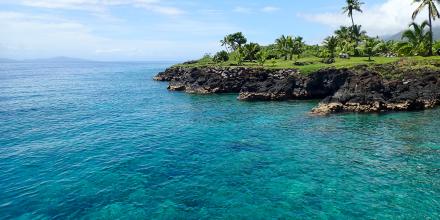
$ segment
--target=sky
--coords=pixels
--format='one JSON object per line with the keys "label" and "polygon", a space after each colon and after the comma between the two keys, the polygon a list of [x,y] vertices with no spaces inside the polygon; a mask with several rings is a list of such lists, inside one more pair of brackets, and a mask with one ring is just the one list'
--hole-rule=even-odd
{"label": "sky", "polygon": [[[199,58],[207,53],[214,53],[222,49],[218,42],[227,34],[240,31],[244,33],[250,42],[255,42],[264,45],[273,43],[276,38],[283,34],[303,37],[308,44],[318,44],[341,25],[350,25],[350,19],[341,12],[345,0],[201,0],[0,0],[0,58],[29,59],[63,56],[106,61],[155,61],[160,60],[179,61]],[[363,13],[354,13],[354,19],[372,36],[380,36],[394,34],[406,28],[411,21],[412,11],[418,6],[411,0],[364,0]],[[420,15],[420,20],[425,17],[426,13]]]}

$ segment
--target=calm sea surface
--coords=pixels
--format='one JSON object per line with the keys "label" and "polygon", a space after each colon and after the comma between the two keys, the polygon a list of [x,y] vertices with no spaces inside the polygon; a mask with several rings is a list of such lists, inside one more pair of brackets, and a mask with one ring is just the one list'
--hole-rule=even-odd
{"label": "calm sea surface", "polygon": [[417,112],[388,114],[345,114],[326,117],[311,117],[306,113],[316,105],[316,101],[267,102],[241,102],[236,100],[236,95],[193,95],[166,91],[167,84],[153,81],[151,77],[171,64],[167,63],[63,63],[54,64],[30,63],[2,63],[0,67],[0,219],[264,219],[440,219],[440,109]]}

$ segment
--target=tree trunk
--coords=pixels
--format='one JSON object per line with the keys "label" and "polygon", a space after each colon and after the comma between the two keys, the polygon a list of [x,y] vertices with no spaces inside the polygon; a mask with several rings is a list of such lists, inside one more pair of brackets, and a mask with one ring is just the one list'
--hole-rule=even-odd
{"label": "tree trunk", "polygon": [[[353,39],[355,40],[354,51],[355,54],[353,55],[358,56],[358,53],[357,49],[358,45],[359,44],[357,39]],[[355,25],[353,15],[352,13],[351,15],[350,18],[351,16],[352,26],[352,33],[353,37],[355,37],[353,32],[354,32]]]}
{"label": "tree trunk", "polygon": [[350,17],[351,17],[352,25],[353,29],[355,24],[354,23],[354,19],[352,13]]}
{"label": "tree trunk", "polygon": [[432,9],[430,4],[429,7],[429,20],[430,36],[431,34],[430,38],[429,49],[429,54],[427,55],[432,56],[433,54],[433,49],[432,51],[433,41],[433,37],[432,24],[432,20],[431,11]]}

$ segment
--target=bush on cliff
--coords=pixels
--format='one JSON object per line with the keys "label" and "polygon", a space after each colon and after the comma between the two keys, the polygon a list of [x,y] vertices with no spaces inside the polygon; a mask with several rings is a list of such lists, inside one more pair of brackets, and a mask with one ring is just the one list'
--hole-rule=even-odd
{"label": "bush on cliff", "polygon": [[335,62],[335,58],[327,57],[329,58],[323,58],[321,61],[322,63],[327,64],[331,64]]}
{"label": "bush on cliff", "polygon": [[326,38],[324,42],[324,46],[328,52],[329,58],[335,58],[335,55],[338,44],[338,41],[336,37],[334,36],[329,36],[331,37]]}
{"label": "bush on cliff", "polygon": [[257,61],[260,66],[264,66],[265,63],[267,59],[268,55],[267,50],[262,50],[258,52],[257,55]]}
{"label": "bush on cliff", "polygon": [[287,36],[283,35],[275,41],[276,48],[281,57],[282,57],[286,60],[289,58],[291,61],[294,57],[294,55],[298,56],[299,59],[300,55],[304,52],[305,47],[305,43],[303,42],[303,38],[298,36],[299,37]]}
{"label": "bush on cliff", "polygon": [[257,59],[257,54],[261,51],[261,47],[259,44],[255,43],[248,43],[250,44],[245,44],[242,51],[244,56],[244,60],[251,61],[256,61]]}
{"label": "bush on cliff", "polygon": [[398,54],[408,56],[420,55],[424,56],[429,54],[429,41],[431,37],[431,33],[429,31],[429,23],[426,21],[419,25],[414,22],[410,24],[409,29],[403,32],[402,37],[404,41],[399,43],[398,48]]}
{"label": "bush on cliff", "polygon": [[367,56],[368,56],[368,61],[372,61],[371,57],[376,55],[380,49],[381,43],[378,39],[372,38],[367,38],[360,48],[363,53]]}
{"label": "bush on cliff", "polygon": [[234,61],[236,61],[236,64],[239,65],[243,64],[245,56],[242,47],[241,47],[236,50],[237,51],[232,52],[229,56],[229,60]]}
{"label": "bush on cliff", "polygon": [[229,60],[229,54],[225,51],[223,51],[225,50],[218,52],[214,55],[213,60],[214,62],[218,63],[225,62]]}

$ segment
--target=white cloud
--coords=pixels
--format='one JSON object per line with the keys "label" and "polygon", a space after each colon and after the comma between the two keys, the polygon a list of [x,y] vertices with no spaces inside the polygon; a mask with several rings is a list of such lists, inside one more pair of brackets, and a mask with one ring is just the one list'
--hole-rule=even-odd
{"label": "white cloud", "polygon": [[36,7],[54,9],[77,10],[89,11],[96,12],[105,12],[108,7],[115,6],[131,5],[131,6],[143,8],[157,13],[168,15],[179,15],[184,14],[184,11],[176,7],[172,7],[163,5],[163,1],[155,0],[22,0],[20,4],[31,7]]}
{"label": "white cloud", "polygon": [[191,38],[181,39],[164,39],[160,37],[148,39],[148,35],[133,39],[123,39],[104,37],[96,34],[92,28],[79,22],[65,19],[57,16],[0,11],[0,43],[0,57],[5,57],[21,59],[28,58],[66,56],[103,60],[163,60],[196,58],[206,52],[214,52],[219,48],[218,41],[206,40],[205,35],[209,39],[211,35],[220,36],[229,31],[235,30],[226,24],[196,21],[185,19],[177,19],[172,23],[158,24],[154,26],[150,26],[148,32],[161,34],[161,36],[174,35],[180,35],[196,37],[201,40],[195,41]]}
{"label": "white cloud", "polygon": [[270,6],[265,6],[267,7],[263,7],[261,10],[261,11],[271,13],[269,12],[274,12],[279,10],[279,9],[278,7]]}
{"label": "white cloud", "polygon": [[8,50],[2,50],[0,56],[32,56],[38,54],[44,54],[50,51],[63,51],[68,50],[74,53],[78,53],[87,51],[87,47],[91,46],[101,40],[92,35],[87,27],[77,22],[65,20],[56,17],[44,15],[30,15],[13,12],[0,12],[0,25],[2,28],[0,31],[0,39],[2,43],[11,46]]}
{"label": "white cloud", "polygon": [[253,14],[258,12],[271,13],[280,10],[280,8],[272,6],[267,6],[260,8],[252,7],[248,7],[236,6],[233,10],[234,12],[244,14]]}
{"label": "white cloud", "polygon": [[[236,26],[225,23],[219,22],[207,22],[195,20],[187,19],[180,19],[178,20],[176,19],[171,22],[165,24],[161,24],[153,25],[152,27],[156,32],[173,34],[174,33],[184,33],[194,35],[196,35],[200,37],[205,36],[214,36],[212,35],[222,36],[226,33],[230,33],[239,31],[240,29]],[[191,33],[185,33],[189,31]]]}
{"label": "white cloud", "polygon": [[[412,1],[406,0],[388,0],[382,4],[376,5],[369,7],[364,6],[363,13],[355,13],[354,18],[356,23],[361,25],[370,35],[374,36],[378,35],[379,36],[394,34],[408,27],[408,24],[412,21],[411,18],[412,13],[417,6],[416,4],[412,4]],[[313,22],[315,22],[329,26],[333,28],[336,28],[341,25],[350,25],[350,19],[340,11],[336,13],[303,14],[297,14],[301,17]],[[422,13],[417,20],[418,21],[424,20],[427,16],[427,13]]]}
{"label": "white cloud", "polygon": [[163,1],[153,0],[128,0],[126,4],[131,4],[135,6],[140,7],[159,13],[167,15],[173,15],[173,16],[185,14],[185,11],[176,7],[165,6],[160,3]]}
{"label": "white cloud", "polygon": [[249,14],[252,13],[252,9],[250,8],[238,6],[236,7],[235,7],[233,11],[237,13]]}

